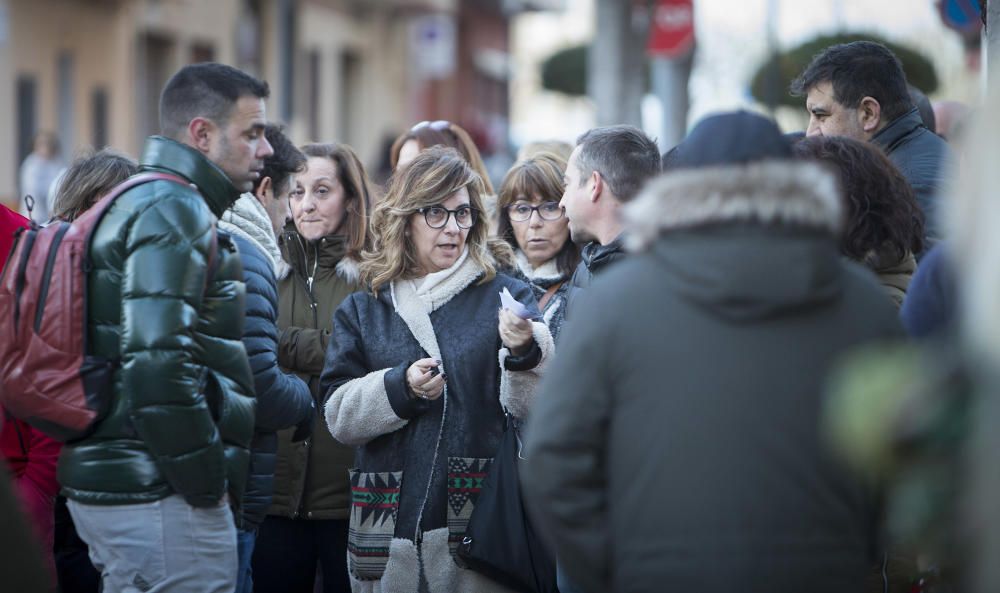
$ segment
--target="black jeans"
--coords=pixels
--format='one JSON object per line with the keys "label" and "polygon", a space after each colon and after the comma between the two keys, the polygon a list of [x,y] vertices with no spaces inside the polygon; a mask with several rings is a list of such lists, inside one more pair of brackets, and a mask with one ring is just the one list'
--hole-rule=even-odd
{"label": "black jeans", "polygon": [[255,593],[313,593],[318,564],[322,580],[322,588],[314,589],[323,593],[351,593],[346,564],[348,531],[348,520],[307,520],[268,516],[260,526],[252,561],[252,569]]}

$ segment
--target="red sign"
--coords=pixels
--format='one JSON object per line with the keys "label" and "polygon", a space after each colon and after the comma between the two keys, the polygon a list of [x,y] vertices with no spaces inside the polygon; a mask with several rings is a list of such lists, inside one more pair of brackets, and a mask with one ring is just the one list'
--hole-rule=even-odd
{"label": "red sign", "polygon": [[652,14],[647,50],[650,55],[657,57],[674,58],[684,55],[693,48],[695,38],[694,29],[694,23],[693,0],[658,0]]}

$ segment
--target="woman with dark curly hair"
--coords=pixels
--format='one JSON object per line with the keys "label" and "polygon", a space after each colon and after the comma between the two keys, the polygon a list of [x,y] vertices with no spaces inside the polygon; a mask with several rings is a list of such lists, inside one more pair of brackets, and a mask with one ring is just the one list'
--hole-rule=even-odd
{"label": "woman with dark curly hair", "polygon": [[916,267],[915,255],[924,250],[924,216],[906,179],[881,150],[871,144],[844,137],[809,137],[794,145],[794,150],[800,157],[822,161],[831,165],[838,176],[844,200],[845,221],[839,249],[843,255],[866,266],[876,274],[897,307],[901,305]]}

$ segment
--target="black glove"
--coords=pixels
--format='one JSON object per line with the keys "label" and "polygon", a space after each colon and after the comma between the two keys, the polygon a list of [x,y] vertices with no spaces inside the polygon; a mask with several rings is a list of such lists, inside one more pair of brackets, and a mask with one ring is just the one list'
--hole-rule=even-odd
{"label": "black glove", "polygon": [[292,437],[292,442],[298,442],[306,440],[312,436],[316,409],[314,404],[312,413],[311,413],[297,425]]}

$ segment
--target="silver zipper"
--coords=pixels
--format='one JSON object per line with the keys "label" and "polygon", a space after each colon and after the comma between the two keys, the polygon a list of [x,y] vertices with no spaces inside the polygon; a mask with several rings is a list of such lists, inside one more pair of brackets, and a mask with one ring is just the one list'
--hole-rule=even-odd
{"label": "silver zipper", "polygon": [[[425,492],[417,517],[414,541],[418,544],[422,543],[422,534],[421,525],[423,513],[429,498],[437,466],[437,460],[439,456],[440,447],[443,437],[444,426],[446,421],[447,413],[448,389],[446,382],[442,396],[443,404],[442,417],[439,426],[439,430],[432,460],[432,465]],[[441,373],[444,374],[443,362],[440,367]]]}

